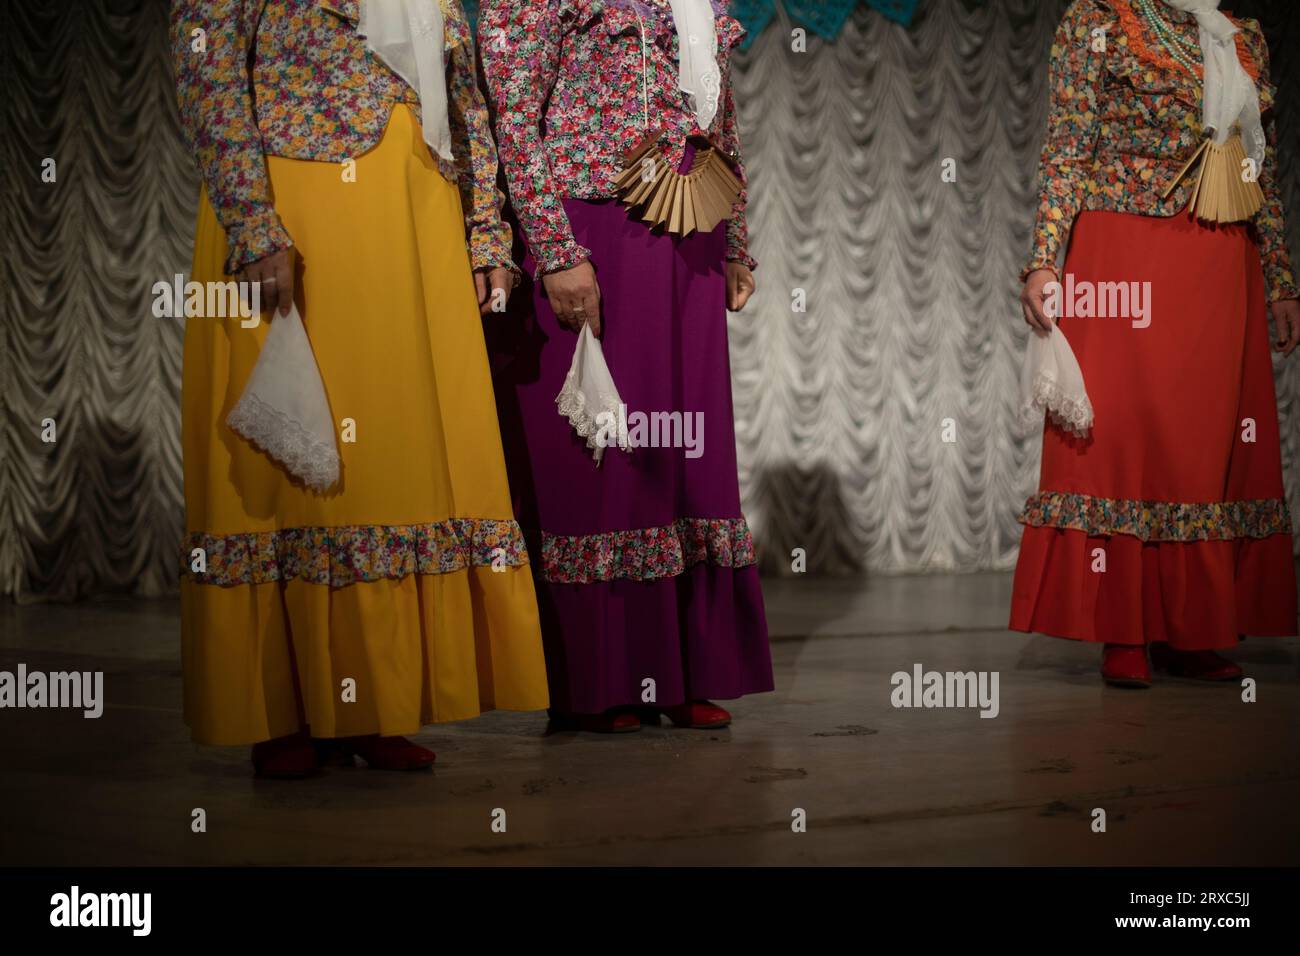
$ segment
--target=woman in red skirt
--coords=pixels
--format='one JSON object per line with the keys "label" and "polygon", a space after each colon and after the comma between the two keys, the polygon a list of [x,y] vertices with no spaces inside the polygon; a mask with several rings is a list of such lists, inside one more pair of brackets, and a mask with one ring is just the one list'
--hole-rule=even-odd
{"label": "woman in red skirt", "polygon": [[1096,420],[1083,437],[1049,419],[1044,436],[1040,490],[1027,504],[1011,609],[1011,628],[1103,644],[1102,677],[1119,686],[1149,687],[1152,664],[1179,676],[1209,680],[1239,679],[1241,668],[1217,654],[1246,635],[1296,635],[1297,608],[1290,515],[1285,501],[1268,329],[1270,309],[1276,326],[1275,350],[1289,355],[1300,341],[1300,313],[1276,174],[1267,47],[1257,22],[1232,20],[1217,10],[1218,0],[1077,0],[1066,13],[1052,48],[1052,102],[1040,173],[1040,198],[1032,259],[1025,270],[1022,306],[1035,335],[1064,334],[1078,360]]}

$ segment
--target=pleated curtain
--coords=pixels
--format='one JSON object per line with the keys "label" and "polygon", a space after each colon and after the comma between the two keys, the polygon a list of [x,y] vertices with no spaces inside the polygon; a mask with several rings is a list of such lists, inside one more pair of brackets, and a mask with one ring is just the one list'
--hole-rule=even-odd
{"label": "pleated curtain", "polygon": [[[1013,565],[1019,534],[1015,513],[1036,485],[1039,437],[1015,415],[1016,385],[1027,332],[1018,314],[1016,274],[1026,251],[1033,209],[1035,168],[1046,116],[1046,54],[1066,0],[923,0],[909,29],[860,4],[833,43],[806,32],[806,49],[797,49],[789,12],[782,8],[739,60],[737,82],[743,138],[752,180],[750,216],[760,292],[745,312],[731,317],[731,351],[744,500],[767,572],[791,574],[791,552],[802,548],[810,574],[1001,569]],[[0,319],[0,590],[21,600],[66,599],[111,591],[152,595],[174,590],[183,517],[178,408],[182,328],[152,315],[152,285],[188,270],[198,179],[178,131],[168,57],[165,0],[4,0],[1,204],[4,278]],[[1300,22],[1293,0],[1233,3],[1235,14],[1262,19],[1273,51],[1293,252],[1300,254],[1300,171],[1297,167]],[[1292,509],[1300,515],[1300,482],[1295,471],[1300,370],[1294,361],[1276,365]]]}

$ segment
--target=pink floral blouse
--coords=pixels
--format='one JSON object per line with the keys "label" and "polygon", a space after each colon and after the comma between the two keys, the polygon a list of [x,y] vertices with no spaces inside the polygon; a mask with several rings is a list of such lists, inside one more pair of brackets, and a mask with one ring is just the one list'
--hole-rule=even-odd
{"label": "pink floral blouse", "polygon": [[[614,197],[614,181],[622,171],[624,154],[655,128],[665,130],[660,142],[668,162],[681,162],[686,138],[695,133],[710,133],[743,171],[730,71],[731,50],[746,34],[739,22],[725,13],[725,3],[715,3],[723,98],[710,130],[700,130],[678,83],[677,40],[669,0],[484,0],[479,25],[479,44],[490,94],[496,109],[497,139],[512,201],[540,274],[572,267],[591,255],[575,239],[560,200]],[[727,227],[729,259],[755,265],[748,252],[744,192]],[[644,59],[641,33],[643,23],[647,42]]]}
{"label": "pink floral blouse", "polygon": [[[404,81],[369,53],[356,31],[358,0],[172,0],[171,33],[182,127],[229,242],[228,272],[293,244],[272,205],[265,155],[341,163],[377,145],[394,105],[404,103],[419,113],[418,96]],[[450,126],[453,140],[454,168],[442,168],[445,176],[459,185],[467,221],[467,241],[474,268],[510,264],[511,233],[499,216],[503,199],[496,185],[497,161],[484,100],[478,86],[472,35],[460,0],[440,0],[444,9]]]}
{"label": "pink floral blouse", "polygon": [[[1069,7],[1057,32],[1051,53],[1051,103],[1048,133],[1043,148],[1039,175],[1040,195],[1031,256],[1023,275],[1040,268],[1053,268],[1080,210],[1107,210],[1168,217],[1185,209],[1191,196],[1190,177],[1164,201],[1162,194],[1202,141],[1202,80],[1170,58],[1157,34],[1131,0],[1077,0]],[[1239,20],[1238,49],[1243,65],[1257,81],[1268,140],[1266,162],[1258,177],[1266,202],[1253,220],[1271,301],[1298,297],[1298,292],[1286,240],[1284,212],[1277,176],[1276,129],[1270,118],[1277,91],[1270,80],[1267,46],[1257,20]],[[1159,13],[1196,49],[1200,34],[1194,16],[1159,2]]]}

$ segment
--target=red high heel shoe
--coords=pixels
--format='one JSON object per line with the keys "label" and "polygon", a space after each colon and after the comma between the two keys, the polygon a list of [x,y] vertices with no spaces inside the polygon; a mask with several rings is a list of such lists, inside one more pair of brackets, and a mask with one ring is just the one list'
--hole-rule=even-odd
{"label": "red high heel shoe", "polygon": [[1214,682],[1232,681],[1240,679],[1244,673],[1240,666],[1210,650],[1182,651],[1171,648],[1164,642],[1151,645],[1152,664],[1158,669],[1168,672],[1171,676],[1194,680]]}
{"label": "red high heel shoe", "polygon": [[622,708],[612,708],[602,713],[596,714],[572,714],[553,710],[548,713],[554,729],[559,730],[606,734],[615,734],[636,732],[641,730],[642,724],[635,712]]}
{"label": "red high heel shoe", "polygon": [[1145,646],[1104,644],[1101,672],[1106,683],[1116,687],[1145,689],[1150,687],[1152,679]]}
{"label": "red high heel shoe", "polygon": [[727,727],[732,719],[731,714],[726,710],[707,701],[697,701],[659,709],[666,716],[678,727],[694,729],[718,729]]}
{"label": "red high heel shoe", "polygon": [[318,768],[316,754],[311,741],[305,733],[300,732],[255,744],[252,749],[251,759],[258,777],[277,779],[300,779],[312,775]]}
{"label": "red high heel shoe", "polygon": [[383,737],[377,734],[343,739],[339,742],[345,751],[362,758],[371,769],[393,771],[411,771],[431,768],[436,760],[436,753],[399,736]]}

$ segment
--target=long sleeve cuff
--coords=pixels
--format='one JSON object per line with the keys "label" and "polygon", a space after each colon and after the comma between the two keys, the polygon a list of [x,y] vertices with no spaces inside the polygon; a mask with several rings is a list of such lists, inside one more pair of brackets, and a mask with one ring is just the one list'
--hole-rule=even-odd
{"label": "long sleeve cuff", "polygon": [[752,271],[756,269],[759,264],[749,255],[748,246],[748,227],[745,208],[744,204],[739,204],[733,211],[732,217],[728,220],[726,230],[727,247],[726,260],[744,264]]}
{"label": "long sleeve cuff", "polygon": [[233,275],[249,264],[293,245],[292,239],[273,209],[239,221],[228,232],[228,255],[225,267],[227,275]]}
{"label": "long sleeve cuff", "polygon": [[571,268],[591,258],[591,251],[577,243],[575,239],[566,239],[542,244],[533,250],[537,265],[534,278],[538,279],[547,274]]}
{"label": "long sleeve cuff", "polygon": [[1283,277],[1270,277],[1268,283],[1270,302],[1275,302],[1293,299],[1300,299],[1300,285],[1299,287],[1287,272]]}
{"label": "long sleeve cuff", "polygon": [[1019,277],[1021,283],[1025,282],[1032,273],[1042,270],[1047,270],[1053,272],[1059,280],[1060,274],[1054,255],[1050,260],[1035,255],[1024,267],[1021,271]]}
{"label": "long sleeve cuff", "polygon": [[1263,267],[1270,302],[1300,298],[1300,289],[1297,285],[1291,261],[1285,250],[1281,250],[1264,258]]}
{"label": "long sleeve cuff", "polygon": [[504,267],[516,272],[520,271],[512,259],[512,235],[510,227],[506,222],[498,221],[490,226],[471,227],[469,249],[472,268],[476,270]]}

